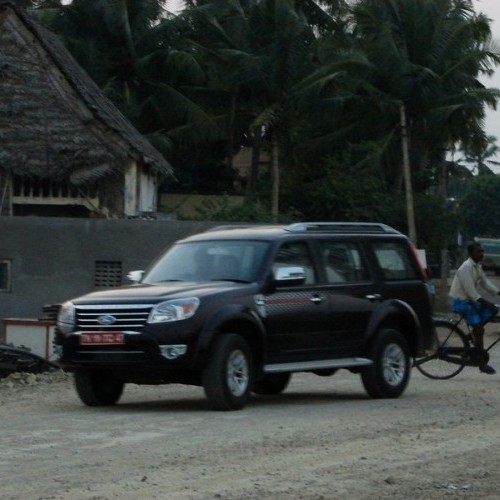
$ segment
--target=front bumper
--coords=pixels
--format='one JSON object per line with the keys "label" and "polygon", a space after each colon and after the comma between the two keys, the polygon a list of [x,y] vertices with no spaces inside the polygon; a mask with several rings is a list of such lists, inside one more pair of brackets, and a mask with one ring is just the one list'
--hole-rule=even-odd
{"label": "front bumper", "polygon": [[193,359],[193,351],[188,344],[180,342],[176,338],[174,342],[162,343],[165,339],[159,340],[150,334],[124,331],[118,333],[123,333],[124,340],[123,344],[82,344],[80,340],[82,335],[90,332],[75,332],[67,337],[59,333],[55,335],[55,345],[60,354],[59,364],[65,368],[89,367],[93,366],[114,368],[125,367],[141,368],[145,370],[158,369],[166,370],[191,367]]}

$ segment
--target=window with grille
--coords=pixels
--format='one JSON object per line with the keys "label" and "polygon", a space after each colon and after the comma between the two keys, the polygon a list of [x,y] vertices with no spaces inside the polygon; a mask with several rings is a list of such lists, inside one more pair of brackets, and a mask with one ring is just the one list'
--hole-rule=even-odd
{"label": "window with grille", "polygon": [[11,292],[11,261],[6,259],[0,259],[0,292]]}
{"label": "window with grille", "polygon": [[96,288],[109,288],[114,287],[121,286],[122,282],[122,263],[118,261],[95,261],[95,281],[94,283]]}

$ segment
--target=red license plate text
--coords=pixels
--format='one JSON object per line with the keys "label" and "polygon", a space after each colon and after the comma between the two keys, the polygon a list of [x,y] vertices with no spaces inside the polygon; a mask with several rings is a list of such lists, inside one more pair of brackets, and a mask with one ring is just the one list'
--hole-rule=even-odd
{"label": "red license plate text", "polygon": [[123,333],[119,332],[95,332],[93,333],[84,333],[80,334],[80,345],[119,345],[125,343],[125,338]]}

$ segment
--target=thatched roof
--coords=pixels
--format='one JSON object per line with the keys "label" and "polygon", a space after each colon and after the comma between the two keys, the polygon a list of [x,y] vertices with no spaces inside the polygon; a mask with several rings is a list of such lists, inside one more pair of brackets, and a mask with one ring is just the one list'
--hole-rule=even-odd
{"label": "thatched roof", "polygon": [[131,157],[152,172],[163,176],[172,174],[172,168],[159,152],[138,132],[106,97],[54,34],[43,27],[34,16],[21,7],[13,0],[0,0],[0,137],[2,144],[0,151],[0,167],[18,174],[70,179],[76,183],[103,177],[113,172],[123,172]]}

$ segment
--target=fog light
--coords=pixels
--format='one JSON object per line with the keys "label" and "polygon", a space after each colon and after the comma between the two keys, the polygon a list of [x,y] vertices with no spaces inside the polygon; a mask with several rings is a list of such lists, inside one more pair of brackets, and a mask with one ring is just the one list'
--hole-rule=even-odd
{"label": "fog light", "polygon": [[159,345],[160,351],[162,356],[169,360],[173,360],[185,354],[187,350],[187,345],[181,344],[176,345]]}

